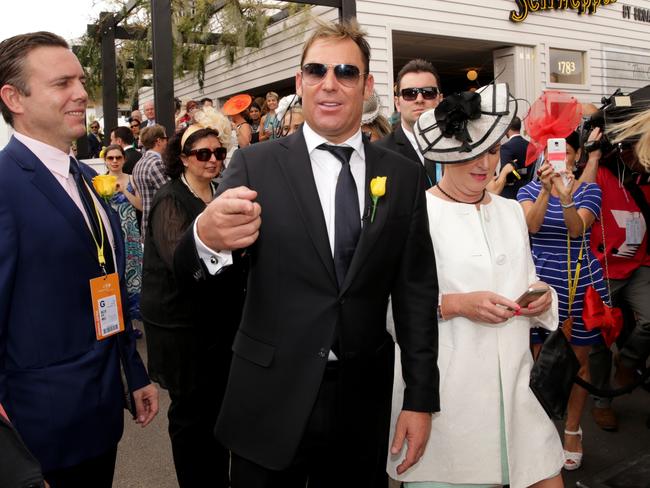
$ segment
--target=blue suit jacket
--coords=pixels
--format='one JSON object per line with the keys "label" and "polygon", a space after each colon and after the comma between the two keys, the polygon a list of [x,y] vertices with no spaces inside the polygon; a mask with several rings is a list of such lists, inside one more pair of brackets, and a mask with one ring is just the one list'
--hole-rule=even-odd
{"label": "blue suit jacket", "polygon": [[[150,382],[136,349],[131,324],[127,319],[126,333],[98,342],[95,337],[89,280],[100,275],[96,248],[81,212],[51,173],[35,155],[13,137],[0,155],[0,399],[16,428],[45,471],[74,465],[86,459],[102,454],[116,445],[122,435],[124,399],[120,375],[118,339],[125,350],[127,376],[131,390],[137,390]],[[122,296],[126,297],[124,282],[124,247],[117,215],[102,202],[110,219],[116,246],[115,259],[122,284]],[[93,170],[81,163],[81,170],[89,179],[95,175]]]}

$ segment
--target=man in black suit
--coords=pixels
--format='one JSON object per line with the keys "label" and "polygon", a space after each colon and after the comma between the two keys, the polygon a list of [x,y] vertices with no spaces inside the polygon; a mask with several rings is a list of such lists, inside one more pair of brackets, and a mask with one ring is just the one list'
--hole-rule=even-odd
{"label": "man in black suit", "polygon": [[[370,48],[355,22],[319,27],[304,46],[300,70],[296,75],[296,93],[302,97],[304,128],[288,137],[238,150],[224,175],[219,194],[180,242],[175,261],[176,273],[199,281],[207,272],[214,273],[231,261],[231,250],[244,249],[250,264],[246,299],[242,319],[233,347],[234,355],[223,405],[216,427],[216,436],[232,451],[231,484],[233,488],[282,487],[331,487],[386,487],[386,463],[395,344],[386,330],[386,307],[391,294],[407,392],[390,451],[397,454],[406,440],[409,452],[400,472],[417,462],[430,431],[431,413],[439,410],[436,317],[437,289],[434,255],[428,230],[422,166],[362,139],[360,128],[363,101],[373,92],[373,77],[368,73]],[[371,178],[387,176],[385,193],[373,205],[369,188]]]}
{"label": "man in black suit", "polygon": [[111,144],[116,144],[121,146],[125,150],[126,161],[122,169],[123,172],[130,175],[132,173],[136,163],[142,158],[142,154],[134,146],[135,140],[132,132],[130,128],[125,126],[119,126],[112,129],[110,135]]}
{"label": "man in black suit", "polygon": [[526,154],[529,142],[520,134],[521,128],[521,119],[515,116],[507,133],[508,141],[501,145],[500,154],[500,167],[503,168],[509,163],[513,165],[520,177],[519,179],[513,174],[508,175],[501,196],[506,198],[515,199],[519,189],[530,181],[534,166],[528,168],[525,166]]}
{"label": "man in black suit", "polygon": [[427,175],[427,187],[431,187],[439,178],[435,162],[425,159],[418,147],[413,130],[415,123],[422,112],[435,108],[442,99],[440,80],[438,73],[430,62],[420,59],[412,59],[398,73],[394,100],[395,106],[401,117],[401,123],[395,128],[394,132],[377,142],[378,145],[399,153],[408,158],[424,165]]}

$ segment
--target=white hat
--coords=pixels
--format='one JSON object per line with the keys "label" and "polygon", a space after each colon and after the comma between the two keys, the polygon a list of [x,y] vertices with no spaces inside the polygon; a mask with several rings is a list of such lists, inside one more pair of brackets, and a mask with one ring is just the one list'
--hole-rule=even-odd
{"label": "white hat", "polygon": [[509,92],[507,84],[499,83],[485,86],[474,92],[463,92],[448,96],[434,109],[422,113],[415,125],[415,136],[421,151],[425,158],[444,164],[459,163],[470,161],[483,154],[503,138],[517,112],[517,102]]}
{"label": "white hat", "polygon": [[378,116],[381,108],[381,102],[379,96],[376,91],[373,90],[373,92],[367,100],[363,104],[363,111],[361,121],[361,125],[371,124]]}

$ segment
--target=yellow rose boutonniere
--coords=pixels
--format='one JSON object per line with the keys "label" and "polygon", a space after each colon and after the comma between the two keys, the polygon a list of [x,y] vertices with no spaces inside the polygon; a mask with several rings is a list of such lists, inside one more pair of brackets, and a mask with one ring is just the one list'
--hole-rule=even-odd
{"label": "yellow rose boutonniere", "polygon": [[370,184],[370,188],[371,198],[373,203],[371,216],[370,220],[371,224],[374,220],[376,210],[379,198],[384,196],[386,192],[386,185],[387,177],[376,177],[371,180]]}
{"label": "yellow rose boutonniere", "polygon": [[108,203],[109,199],[113,196],[116,191],[117,179],[114,175],[97,175],[92,180],[93,186],[97,193]]}

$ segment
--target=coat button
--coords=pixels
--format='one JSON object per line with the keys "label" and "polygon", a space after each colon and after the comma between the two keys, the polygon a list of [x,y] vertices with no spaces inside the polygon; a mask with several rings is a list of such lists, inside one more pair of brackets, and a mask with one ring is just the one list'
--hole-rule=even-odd
{"label": "coat button", "polygon": [[502,265],[506,263],[507,259],[506,255],[502,254],[497,257],[496,261],[498,265]]}
{"label": "coat button", "polygon": [[326,348],[321,348],[318,353],[318,356],[322,358],[326,358],[328,355],[328,350],[324,349]]}

